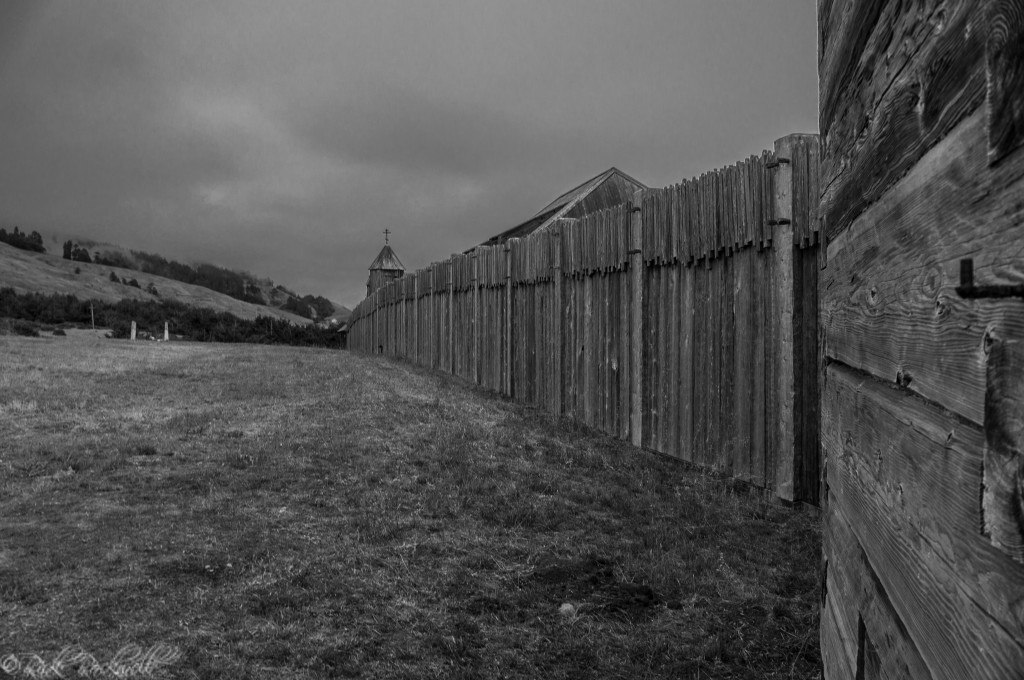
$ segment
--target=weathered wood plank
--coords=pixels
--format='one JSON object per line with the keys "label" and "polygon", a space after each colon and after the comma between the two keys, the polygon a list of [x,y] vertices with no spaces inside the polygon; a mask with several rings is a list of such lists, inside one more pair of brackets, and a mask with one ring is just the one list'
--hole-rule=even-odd
{"label": "weathered wood plank", "polygon": [[[1020,615],[1020,602],[1024,601],[1024,569],[981,535],[982,434],[979,428],[963,421],[950,423],[948,413],[909,393],[832,363],[828,369],[823,406],[827,427],[822,431],[829,462],[829,488],[860,541],[911,635],[933,667],[939,661],[955,678],[955,667],[972,668],[979,653],[990,657],[989,669],[1024,667],[1024,621]],[[945,618],[960,616],[956,612],[970,602],[971,614],[952,623]],[[999,635],[993,635],[991,621],[997,624]],[[1012,677],[1007,675],[979,675],[972,677]]]}
{"label": "weathered wood plank", "polygon": [[667,389],[668,401],[665,407],[667,430],[665,438],[666,453],[678,457],[680,453],[679,440],[679,406],[681,381],[680,376],[680,297],[679,286],[681,265],[676,261],[668,267],[668,281],[665,305],[668,310],[666,349],[668,357],[667,368]]}
{"label": "weathered wood plank", "polygon": [[[710,325],[708,338],[710,354],[708,385],[711,396],[709,402],[709,434],[706,452],[708,466],[718,467],[721,461],[722,419],[721,399],[722,391],[722,331],[723,327],[722,314],[722,276],[724,268],[717,257],[717,249],[709,270],[708,304]],[[717,211],[717,206],[713,205],[713,209]],[[713,192],[716,186],[712,183]],[[715,235],[717,242],[717,231]]]}
{"label": "weathered wood plank", "polygon": [[991,544],[1019,564],[1024,564],[1024,342],[1019,338],[1005,339],[994,333],[989,336],[987,345],[985,411],[985,444],[982,481],[982,527]]}
{"label": "weathered wood plank", "polygon": [[[793,200],[794,188],[792,164],[779,164],[775,171],[774,213],[777,223],[773,228],[771,255],[773,260],[774,281],[773,292],[775,303],[773,317],[774,352],[770,359],[774,369],[774,380],[772,385],[777,406],[777,429],[775,433],[776,451],[774,490],[777,496],[785,500],[794,500],[794,405],[796,382],[794,359],[794,293]],[[775,141],[775,155],[780,158],[790,158],[798,145],[798,136],[794,135]]]}
{"label": "weathered wood plank", "polygon": [[831,529],[825,549],[828,560],[826,597],[828,601],[825,608],[833,613],[839,634],[837,642],[843,646],[843,655],[850,664],[861,670],[861,677],[890,678],[932,678],[927,665],[913,640],[900,632],[901,626],[900,618],[854,531],[838,506],[830,505],[827,509],[827,520]]}
{"label": "weathered wood plank", "polygon": [[751,361],[753,353],[752,339],[751,308],[753,292],[751,288],[751,257],[755,251],[749,247],[744,247],[733,257],[735,274],[733,283],[735,343],[733,374],[735,378],[734,400],[735,434],[734,474],[747,481],[751,481],[751,424],[753,391],[752,382],[752,366]]}
{"label": "weathered wood plank", "polygon": [[[657,319],[655,342],[657,360],[654,378],[656,385],[652,407],[654,412],[654,424],[656,435],[654,448],[663,453],[668,453],[667,438],[668,431],[666,412],[669,401],[667,372],[669,367],[668,358],[668,322],[669,314],[668,275],[668,267],[663,265],[655,268],[656,284],[656,297],[654,309]],[[662,231],[665,224],[661,221]],[[659,213],[659,218],[664,216]]]}
{"label": "weathered wood plank", "polygon": [[829,41],[837,46],[850,42],[865,48],[848,52],[842,67],[826,54],[819,64],[821,136],[825,141],[822,207],[828,239],[841,232],[868,206],[875,202],[931,148],[965,117],[981,104],[985,91],[984,57],[986,28],[979,0],[929,1],[918,11],[910,11],[900,3],[864,3],[853,6],[876,15],[876,21],[846,21]]}
{"label": "weathered wood plank", "polygon": [[704,458],[707,447],[708,416],[709,392],[707,382],[709,344],[708,340],[707,287],[707,271],[703,266],[694,265],[693,324],[693,414],[693,430],[692,461],[698,464],[704,463]]}
{"label": "weathered wood plank", "polygon": [[563,390],[564,321],[566,317],[563,310],[562,249],[562,241],[561,230],[556,228],[552,235],[552,285],[551,322],[552,335],[550,342],[552,362],[550,411],[557,417],[563,412],[562,398]]}
{"label": "weathered wood plank", "polygon": [[980,110],[962,123],[884,197],[857,219],[850,230],[828,244],[828,268],[822,272],[822,318],[830,357],[885,379],[901,382],[915,392],[981,425],[983,421],[985,378],[984,351],[986,332],[998,327],[1006,337],[1024,337],[1024,319],[1017,301],[1005,300],[976,301],[963,299],[954,291],[959,282],[959,261],[972,256],[979,279],[990,282],[1024,281],[1024,265],[1019,256],[1024,187],[1024,155],[1019,154],[988,170],[984,116]]}
{"label": "weathered wood plank", "polygon": [[761,309],[763,317],[762,321],[764,332],[762,340],[764,348],[763,361],[764,408],[763,461],[763,487],[771,489],[775,488],[778,458],[777,454],[779,419],[777,376],[777,361],[779,325],[777,310],[776,258],[773,251],[775,244],[771,242],[771,227],[766,225],[765,234],[769,243],[760,259],[763,270],[764,292]]}
{"label": "weathered wood plank", "polygon": [[[735,256],[725,256],[717,264],[721,271],[719,282],[720,290],[721,319],[719,344],[720,350],[720,372],[719,376],[720,390],[719,403],[720,421],[718,467],[723,472],[731,476],[736,467],[737,447],[736,443],[737,427],[737,419],[735,405],[735,364],[736,344],[734,298]],[[732,239],[731,233],[728,238]]]}
{"label": "weathered wood plank", "polygon": [[848,637],[847,632],[840,625],[836,612],[838,605],[833,597],[827,602],[821,613],[819,643],[824,668],[836,673],[825,677],[848,678],[854,678],[856,674],[856,656],[851,657],[848,652],[849,648],[856,648],[856,637]]}
{"label": "weathered wood plank", "polygon": [[695,381],[694,372],[695,314],[694,295],[696,267],[684,265],[682,272],[680,310],[680,341],[678,350],[680,354],[679,401],[679,451],[682,458],[690,462],[694,462],[694,415],[696,408]]}
{"label": "weathered wood plank", "polygon": [[[643,319],[642,232],[641,215],[634,206],[631,210],[630,227],[630,260],[629,265],[631,301],[631,316],[630,325],[632,330],[630,367],[631,377],[630,429],[631,443],[635,446],[640,446],[642,442],[642,378],[641,373],[643,366],[641,338],[643,337]],[[632,204],[638,207],[643,193],[639,191]]]}
{"label": "weathered wood plank", "polygon": [[1024,0],[989,0],[987,7],[986,71],[989,136],[989,161],[994,164],[1024,144],[1024,107],[1021,94],[1024,90],[1024,50],[1021,46],[1024,42]]}
{"label": "weathered wood plank", "polygon": [[654,350],[654,338],[657,331],[657,320],[655,316],[655,307],[656,301],[653,294],[654,288],[653,284],[656,273],[656,267],[648,265],[643,274],[644,284],[642,318],[646,321],[644,330],[643,343],[643,364],[642,383],[643,387],[642,416],[642,428],[643,432],[642,445],[646,448],[653,448],[653,443],[656,432],[654,428],[654,418],[653,393],[656,388],[656,366],[657,356]]}
{"label": "weathered wood plank", "polygon": [[820,376],[818,312],[818,245],[795,251],[794,256],[798,262],[799,279],[794,282],[794,299],[800,306],[794,308],[795,336],[800,345],[797,352],[797,400],[794,407],[795,459],[795,499],[818,506],[820,479],[820,397],[819,382]]}

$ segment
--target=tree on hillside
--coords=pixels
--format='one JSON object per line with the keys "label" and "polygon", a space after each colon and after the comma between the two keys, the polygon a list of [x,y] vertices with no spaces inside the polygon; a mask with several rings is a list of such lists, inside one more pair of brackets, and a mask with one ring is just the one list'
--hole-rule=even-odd
{"label": "tree on hillside", "polygon": [[71,260],[74,247],[74,245],[70,239],[63,244],[63,259]]}
{"label": "tree on hillside", "polygon": [[46,252],[41,235],[36,230],[28,234],[20,231],[19,227],[15,226],[10,234],[4,229],[0,227],[0,241],[20,249],[36,252]]}
{"label": "tree on hillside", "polygon": [[109,251],[95,251],[93,258],[93,262],[101,265],[119,267],[129,269],[136,269],[133,262],[130,259],[120,252],[107,250]]}

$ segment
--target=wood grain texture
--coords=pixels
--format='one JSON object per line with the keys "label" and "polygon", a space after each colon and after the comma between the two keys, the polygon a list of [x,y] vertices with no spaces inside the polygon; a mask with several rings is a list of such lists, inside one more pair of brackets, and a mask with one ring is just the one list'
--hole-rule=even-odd
{"label": "wood grain texture", "polygon": [[[779,164],[776,171],[774,204],[776,218],[779,223],[774,226],[771,253],[775,275],[773,292],[776,305],[773,311],[775,351],[769,360],[775,369],[772,386],[777,406],[777,429],[774,435],[777,457],[775,461],[775,495],[791,502],[795,497],[795,463],[794,408],[796,377],[794,334],[794,277],[793,172],[791,164]],[[789,158],[798,147],[797,140],[791,136],[775,141],[775,155],[781,158]]]}
{"label": "wood grain texture", "polygon": [[819,61],[819,125],[823,142],[822,165],[822,210],[828,239],[846,229],[859,213],[878,199],[961,120],[981,105],[985,92],[984,60],[986,27],[980,0],[929,0],[911,5],[892,2],[844,2],[842,10],[833,9]]}
{"label": "wood grain texture", "polygon": [[679,397],[679,451],[682,458],[689,462],[694,462],[694,415],[696,408],[694,352],[695,335],[694,302],[694,281],[698,270],[691,266],[686,266],[682,268],[682,278],[680,308],[680,344],[678,350],[680,356]]}
{"label": "wood grain texture", "polygon": [[630,364],[631,368],[630,431],[630,441],[635,446],[640,446],[642,442],[642,392],[643,344],[642,346],[644,320],[642,315],[643,311],[642,233],[641,214],[634,209],[641,206],[643,201],[643,192],[638,192],[631,205],[630,222],[630,253],[629,260],[630,276],[631,312],[630,326],[632,330]]}
{"label": "wood grain texture", "polygon": [[989,161],[994,164],[1024,144],[1024,74],[1024,0],[989,0],[987,7],[986,71],[989,136]]}
{"label": "wood grain texture", "polygon": [[[829,367],[823,409],[826,414],[823,438],[829,461],[829,513],[840,513],[854,533],[909,639],[921,653],[934,677],[1012,678],[1024,665],[1023,636],[1024,574],[1016,563],[988,544],[979,532],[978,497],[980,482],[981,430],[965,423],[951,430],[946,412],[910,394],[833,364]],[[830,575],[829,597],[837,597],[842,606],[856,608]],[[828,543],[845,543],[839,524],[828,524]],[[841,555],[829,556],[829,575],[834,574]],[[865,572],[848,563],[846,569]]]}
{"label": "wood grain texture", "polygon": [[1005,337],[1022,337],[1024,325],[1018,302],[1010,300],[964,300],[957,295],[960,258],[973,257],[978,278],[987,282],[1024,281],[1024,264],[1021,226],[1024,222],[1024,156],[1017,156],[989,170],[987,165],[984,114],[979,111],[961,124],[886,195],[856,220],[851,229],[828,244],[828,268],[822,272],[822,316],[829,356],[885,380],[898,381],[927,399],[982,425],[985,384],[984,339],[989,329],[1000,328]]}
{"label": "wood grain texture", "polygon": [[1003,338],[992,332],[986,342],[985,443],[982,486],[982,527],[991,544],[1019,564],[1024,564],[1024,340]]}
{"label": "wood grain texture", "polygon": [[733,257],[734,266],[733,289],[734,311],[734,339],[733,372],[734,378],[733,405],[735,438],[734,475],[749,482],[752,478],[751,469],[751,425],[753,402],[752,374],[754,369],[752,338],[752,309],[753,295],[751,277],[751,260],[754,249],[745,247]]}
{"label": "wood grain texture", "polygon": [[853,529],[838,507],[830,506],[827,510],[827,520],[832,530],[825,539],[823,547],[830,566],[825,608],[834,614],[836,627],[840,633],[834,642],[842,645],[841,653],[850,669],[855,668],[858,677],[931,679],[931,674],[920,652],[912,640],[902,632],[900,618],[883,587]]}

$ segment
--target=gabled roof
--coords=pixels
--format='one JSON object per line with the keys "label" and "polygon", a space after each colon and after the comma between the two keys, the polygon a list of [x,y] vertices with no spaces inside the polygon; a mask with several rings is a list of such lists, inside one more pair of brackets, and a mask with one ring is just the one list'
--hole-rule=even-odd
{"label": "gabled roof", "polygon": [[565,217],[579,217],[588,213],[618,205],[628,200],[635,191],[647,188],[645,185],[614,167],[612,167],[563,194],[536,213],[532,218],[485,241],[482,245],[493,245],[502,243],[511,238],[522,237],[548,226],[556,220]]}
{"label": "gabled roof", "polygon": [[369,270],[399,270],[404,272],[405,268],[389,245],[385,245],[370,266]]}

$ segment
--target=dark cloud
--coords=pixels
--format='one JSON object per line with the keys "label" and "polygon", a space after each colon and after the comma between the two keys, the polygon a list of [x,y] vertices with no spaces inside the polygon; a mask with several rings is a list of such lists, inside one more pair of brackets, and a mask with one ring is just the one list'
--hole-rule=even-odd
{"label": "dark cloud", "polygon": [[267,275],[300,291],[320,293],[351,304],[357,301],[386,227],[407,267],[422,267],[520,222],[561,192],[614,165],[657,187],[758,152],[786,133],[816,128],[815,5],[808,0],[653,0],[640,4],[593,0],[304,2],[250,1],[147,3],[109,0],[89,2],[4,2],[0,8],[0,219],[49,233],[78,233],[184,259],[213,261]]}

